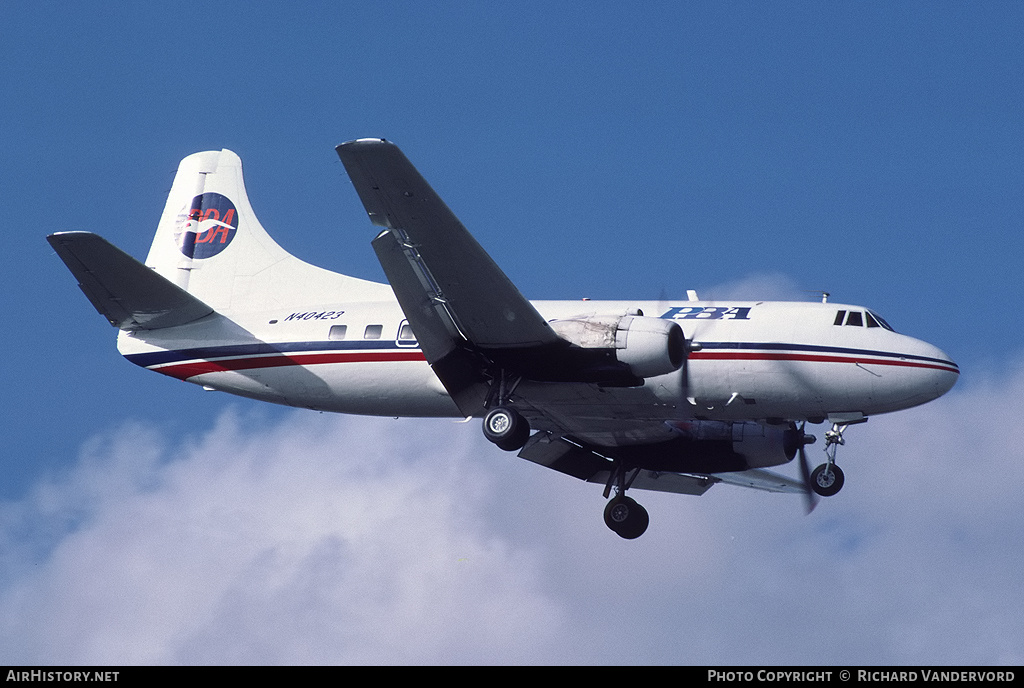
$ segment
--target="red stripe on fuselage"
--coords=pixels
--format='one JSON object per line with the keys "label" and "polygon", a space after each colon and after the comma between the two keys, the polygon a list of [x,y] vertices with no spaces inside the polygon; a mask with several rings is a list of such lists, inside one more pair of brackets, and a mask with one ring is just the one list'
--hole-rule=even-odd
{"label": "red stripe on fuselage", "polygon": [[941,364],[906,360],[854,357],[813,354],[775,353],[731,352],[693,352],[688,356],[692,360],[756,360],[846,363],[854,363],[935,369],[959,374],[959,369]]}
{"label": "red stripe on fuselage", "polygon": [[[153,366],[151,370],[183,380],[206,373],[244,370],[277,367],[343,363],[425,361],[424,355],[418,350],[407,351],[299,353],[231,358],[209,361],[196,361]],[[940,364],[916,361],[816,354],[700,351],[689,353],[690,360],[791,361],[825,363],[852,363],[933,369],[960,374],[958,369]]]}
{"label": "red stripe on fuselage", "polygon": [[237,358],[208,361],[198,361],[150,367],[154,371],[183,380],[206,373],[244,370],[298,365],[299,366],[338,363],[376,362],[425,361],[424,356],[420,350],[404,351],[370,352],[290,354]]}

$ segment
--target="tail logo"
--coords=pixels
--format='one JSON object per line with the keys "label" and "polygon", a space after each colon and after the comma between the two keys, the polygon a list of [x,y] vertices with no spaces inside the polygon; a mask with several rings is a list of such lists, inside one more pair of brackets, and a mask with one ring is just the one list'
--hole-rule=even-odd
{"label": "tail logo", "polygon": [[189,258],[198,259],[210,258],[222,252],[231,242],[238,228],[237,210],[229,198],[219,193],[209,192],[197,196],[193,199],[187,214],[183,211],[180,216],[175,238],[180,251]]}

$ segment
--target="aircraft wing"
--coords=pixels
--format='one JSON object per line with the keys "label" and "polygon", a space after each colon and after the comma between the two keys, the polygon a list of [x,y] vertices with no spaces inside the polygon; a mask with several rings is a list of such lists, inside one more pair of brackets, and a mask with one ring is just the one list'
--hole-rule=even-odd
{"label": "aircraft wing", "polygon": [[[596,483],[605,484],[608,480],[612,464],[611,460],[586,448],[571,438],[543,432],[539,432],[533,436],[519,453],[520,457],[577,478]],[[640,470],[632,479],[632,488],[702,496],[717,480],[705,475]]]}
{"label": "aircraft wing", "polygon": [[47,240],[79,282],[79,286],[93,305],[113,326],[126,330],[149,330],[186,324],[214,312],[212,308],[96,234],[85,232],[63,232],[48,236]]}
{"label": "aircraft wing", "polygon": [[[658,453],[670,439],[666,421],[674,417],[672,409],[664,408],[665,418],[653,416],[649,391],[630,373],[584,357],[588,352],[569,348],[487,254],[394,143],[381,139],[360,139],[340,145],[336,149],[373,224],[387,228],[372,241],[375,252],[429,363],[463,414],[476,415],[484,410],[496,373],[510,369],[523,378],[516,391],[516,407],[535,431],[518,456],[585,481],[607,483],[616,458],[637,466]],[[717,482],[770,491],[805,492],[802,483],[761,469],[727,473],[686,473],[643,469],[630,476],[632,488],[701,495]],[[631,441],[620,446],[618,436],[629,437]]]}
{"label": "aircraft wing", "polygon": [[[632,477],[630,488],[694,495],[701,495],[717,483],[722,483],[765,491],[802,494],[806,491],[802,482],[765,469],[754,469],[724,473],[683,473],[642,469]],[[612,460],[591,450],[569,437],[547,432],[539,432],[534,435],[519,453],[520,457],[541,465],[589,482],[604,484],[608,481]]]}
{"label": "aircraft wing", "polygon": [[[422,335],[406,306],[413,305],[415,310],[429,311],[439,338],[453,340],[463,339],[479,349],[520,349],[554,344],[561,341],[543,318],[471,235],[395,144],[382,139],[361,139],[339,145],[336,149],[372,222],[389,230],[394,240],[374,242],[379,258],[383,251],[390,259],[381,258],[383,267],[418,337]],[[428,345],[424,352],[430,363],[433,353]]]}

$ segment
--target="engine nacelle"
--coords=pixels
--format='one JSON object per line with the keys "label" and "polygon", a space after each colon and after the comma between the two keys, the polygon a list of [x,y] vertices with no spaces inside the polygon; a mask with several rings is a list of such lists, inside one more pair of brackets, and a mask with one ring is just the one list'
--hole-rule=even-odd
{"label": "engine nacelle", "polygon": [[628,314],[624,315],[590,315],[549,322],[552,329],[562,338],[582,348],[613,350],[616,360],[628,366],[631,372],[638,377],[647,378],[670,373],[679,369],[685,359],[686,351],[685,335],[677,323],[659,318]]}
{"label": "engine nacelle", "polygon": [[676,435],[673,439],[655,444],[624,445],[614,448],[615,455],[630,465],[653,471],[688,473],[722,473],[781,465],[792,460],[805,439],[802,431],[793,426],[769,426],[754,422],[735,422],[700,420],[687,420],[668,423]]}
{"label": "engine nacelle", "polygon": [[646,378],[670,373],[680,369],[686,354],[686,340],[682,330],[677,323],[657,318],[639,316],[626,316],[619,321],[616,333],[616,359],[627,365],[636,376]]}
{"label": "engine nacelle", "polygon": [[793,427],[764,425],[756,422],[733,422],[698,420],[672,422],[671,426],[682,442],[679,447],[682,460],[703,462],[702,470],[712,472],[716,461],[727,461],[726,456],[737,462],[736,466],[728,470],[742,470],[775,466],[787,463],[793,459],[802,441],[802,433]]}

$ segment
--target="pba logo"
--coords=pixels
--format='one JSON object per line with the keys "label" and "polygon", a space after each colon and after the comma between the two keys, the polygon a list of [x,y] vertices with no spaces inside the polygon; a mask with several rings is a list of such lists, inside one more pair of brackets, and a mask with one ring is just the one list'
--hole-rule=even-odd
{"label": "pba logo", "polygon": [[230,243],[235,235],[238,225],[237,211],[230,199],[220,193],[208,192],[194,198],[186,214],[183,208],[175,238],[180,251],[189,258],[200,259],[212,257],[223,251]]}

